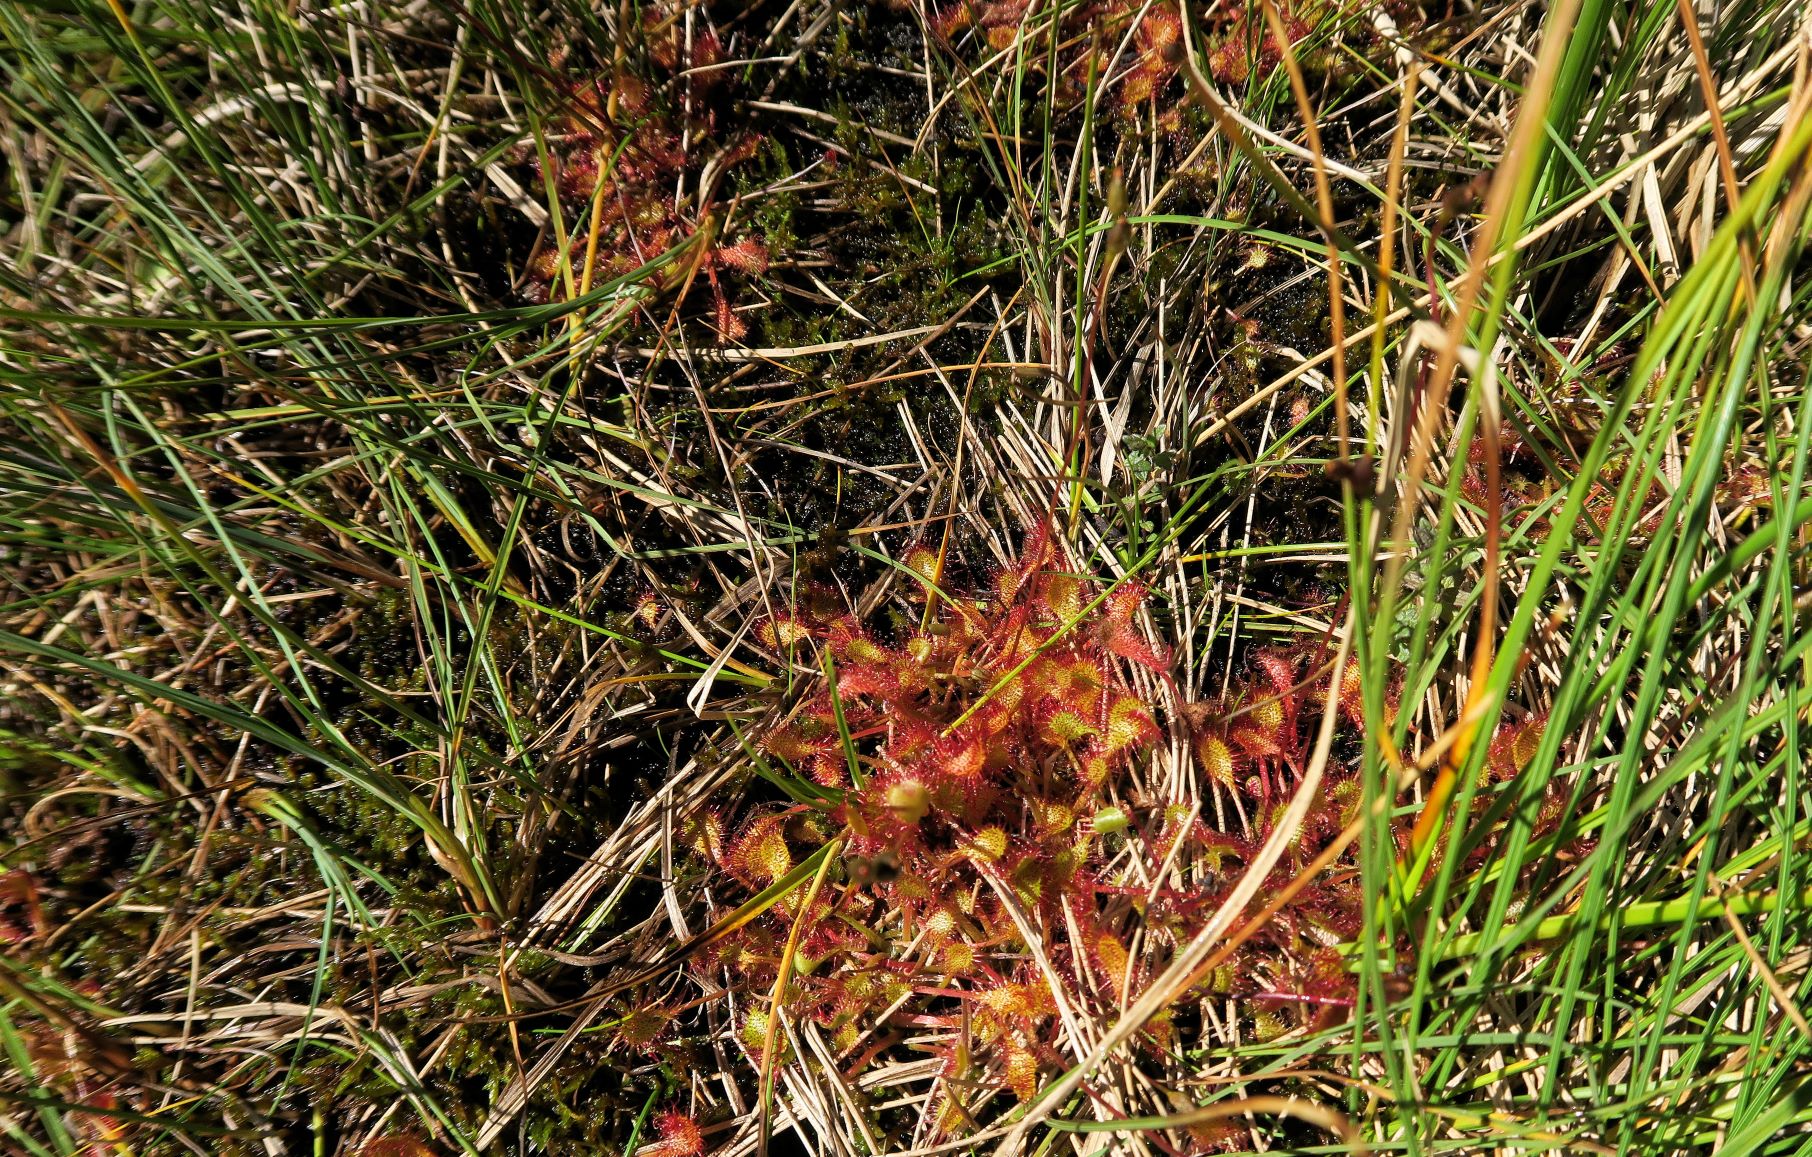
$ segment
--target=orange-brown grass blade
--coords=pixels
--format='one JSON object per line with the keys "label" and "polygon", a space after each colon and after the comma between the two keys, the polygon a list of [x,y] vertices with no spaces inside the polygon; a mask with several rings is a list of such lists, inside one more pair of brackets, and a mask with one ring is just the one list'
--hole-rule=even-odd
{"label": "orange-brown grass blade", "polygon": [[810,907],[820,892],[835,850],[842,845],[840,836],[820,850],[820,859],[808,890],[793,922],[779,966],[771,996],[764,1036],[758,1093],[759,1125],[757,1140],[758,1157],[767,1157],[771,1122],[773,1073],[782,1002],[786,987],[791,979],[793,963],[800,938],[808,919]]}
{"label": "orange-brown grass blade", "polygon": [[[1339,461],[1345,463],[1349,457],[1351,436],[1347,392],[1345,313],[1340,247],[1336,239],[1336,216],[1316,111],[1309,95],[1290,35],[1272,0],[1265,0],[1262,6],[1264,16],[1274,38],[1278,44],[1302,121],[1304,133],[1312,158],[1319,226],[1326,242],[1329,295],[1333,385],[1336,415]],[[1386,286],[1382,279],[1379,284],[1379,295],[1385,294]]]}

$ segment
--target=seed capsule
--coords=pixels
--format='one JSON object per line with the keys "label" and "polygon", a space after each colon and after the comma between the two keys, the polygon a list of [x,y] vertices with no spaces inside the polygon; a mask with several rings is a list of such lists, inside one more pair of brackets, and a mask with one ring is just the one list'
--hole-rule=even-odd
{"label": "seed capsule", "polygon": [[917,825],[928,813],[930,804],[929,795],[924,785],[916,780],[907,780],[890,786],[887,795],[887,804],[902,824]]}

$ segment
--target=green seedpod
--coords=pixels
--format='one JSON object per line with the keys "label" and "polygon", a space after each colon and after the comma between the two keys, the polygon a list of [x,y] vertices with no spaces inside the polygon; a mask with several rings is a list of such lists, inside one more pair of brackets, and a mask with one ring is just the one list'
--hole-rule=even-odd
{"label": "green seedpod", "polygon": [[1122,808],[1110,806],[1101,809],[1095,813],[1091,820],[1093,830],[1099,835],[1108,835],[1122,832],[1130,826],[1130,818]]}

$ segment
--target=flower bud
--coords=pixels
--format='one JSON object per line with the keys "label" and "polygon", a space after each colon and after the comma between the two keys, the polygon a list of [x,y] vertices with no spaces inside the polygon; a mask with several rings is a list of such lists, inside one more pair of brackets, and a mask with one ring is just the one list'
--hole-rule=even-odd
{"label": "flower bud", "polygon": [[1097,834],[1107,835],[1123,831],[1129,826],[1130,820],[1124,811],[1117,807],[1107,807],[1096,812],[1091,821],[1093,829]]}
{"label": "flower bud", "polygon": [[887,805],[901,822],[908,825],[917,825],[929,811],[930,803],[929,794],[924,784],[915,779],[902,781],[889,787],[886,798]]}

